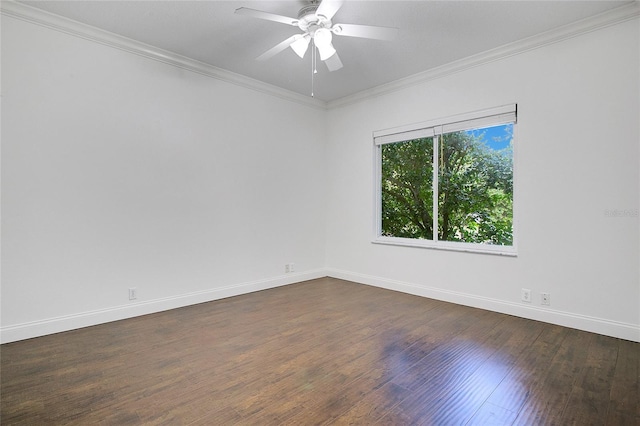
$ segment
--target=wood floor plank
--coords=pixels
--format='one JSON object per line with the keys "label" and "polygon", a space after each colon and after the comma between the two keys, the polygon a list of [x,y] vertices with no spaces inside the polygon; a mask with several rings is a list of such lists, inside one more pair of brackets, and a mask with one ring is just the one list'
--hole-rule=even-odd
{"label": "wood floor plank", "polygon": [[356,403],[353,407],[336,419],[332,420],[327,424],[340,425],[371,425],[375,423],[380,419],[397,404],[408,396],[412,392],[388,381],[382,386],[369,394],[361,400]]}
{"label": "wood floor plank", "polygon": [[528,424],[635,424],[640,416],[639,390],[640,344],[330,278],[325,278],[164,312],[8,344],[0,346],[0,418],[3,425],[64,424],[76,425],[169,424],[311,425]]}
{"label": "wood floor plank", "polygon": [[449,385],[451,397],[441,398],[430,405],[431,409],[427,421],[433,424],[467,424],[486,402],[489,397],[499,385],[503,383],[527,346],[526,342],[530,341],[534,336],[538,336],[542,327],[541,323],[533,323],[533,327],[527,329],[522,327],[522,320],[510,319],[502,322],[492,329],[485,340],[479,343],[481,350],[474,354],[474,362],[465,362],[470,366],[475,365],[475,370],[466,378],[459,382],[451,381]]}
{"label": "wood floor plank", "polygon": [[624,421],[630,424],[640,424],[640,348],[638,344],[620,339],[616,367],[609,401],[607,423],[614,424],[620,424]]}
{"label": "wood floor plank", "polygon": [[495,426],[512,425],[516,418],[517,413],[503,408],[490,403],[484,403],[481,407],[465,425],[466,426]]}
{"label": "wood floor plank", "polygon": [[609,337],[595,335],[588,348],[585,363],[574,385],[562,418],[563,422],[570,424],[605,424],[608,410],[618,352],[618,340]]}
{"label": "wood floor plank", "polygon": [[[399,374],[393,379],[394,383],[409,389],[415,390],[428,385],[432,385],[436,379],[444,382],[468,373],[470,367],[465,364],[466,360],[476,361],[473,354],[468,351],[481,350],[474,339],[484,340],[486,334],[505,318],[501,316],[486,316],[483,311],[470,310],[465,313],[463,320],[456,321],[455,328],[449,328],[442,334],[435,329],[432,334],[438,336],[439,345],[413,366]],[[456,367],[463,366],[462,370]]]}
{"label": "wood floor plank", "polygon": [[[486,333],[479,332],[476,326],[469,328],[463,333],[425,358],[399,379],[405,383],[412,374],[418,378],[414,383],[416,392],[405,400],[391,409],[389,415],[393,419],[411,419],[412,424],[464,424],[474,415],[501,382],[526,346],[522,345],[523,341],[536,337],[541,327],[539,323],[532,323],[538,326],[523,333],[519,332],[521,324],[524,320],[513,319],[505,316],[501,318],[493,318],[500,321],[490,327],[477,323]],[[460,353],[452,349],[458,338],[466,346]],[[416,372],[428,372],[428,381]],[[429,368],[434,365],[441,368]],[[443,359],[441,353],[447,354]]]}
{"label": "wood floor plank", "polygon": [[566,336],[550,361],[548,369],[541,379],[530,382],[530,393],[518,414],[516,423],[524,425],[533,424],[562,424],[562,416],[572,390],[582,366],[586,360],[587,352],[585,348],[589,347],[594,335],[576,330],[567,330]]}
{"label": "wood floor plank", "polygon": [[557,326],[544,324],[539,335],[532,339],[511,369],[509,373],[486,401],[492,404],[516,413],[520,411],[531,391],[547,373],[550,362],[566,335],[567,329]]}

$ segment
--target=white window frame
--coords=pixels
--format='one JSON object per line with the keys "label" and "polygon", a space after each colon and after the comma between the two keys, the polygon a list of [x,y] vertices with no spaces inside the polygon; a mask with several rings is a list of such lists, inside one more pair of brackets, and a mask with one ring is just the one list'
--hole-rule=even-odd
{"label": "white window frame", "polygon": [[433,194],[434,200],[438,200],[438,180],[439,144],[441,135],[457,131],[514,123],[513,139],[517,139],[517,104],[508,105],[412,124],[373,132],[374,152],[374,200],[375,210],[373,243],[380,244],[437,249],[511,256],[517,256],[516,207],[516,148],[517,144],[513,144],[513,210],[512,215],[513,231],[513,245],[509,246],[449,241],[438,240],[438,201],[434,202],[434,239],[430,240],[382,236],[382,167],[381,148],[383,144],[396,143],[421,138],[432,137],[434,146],[433,169]]}

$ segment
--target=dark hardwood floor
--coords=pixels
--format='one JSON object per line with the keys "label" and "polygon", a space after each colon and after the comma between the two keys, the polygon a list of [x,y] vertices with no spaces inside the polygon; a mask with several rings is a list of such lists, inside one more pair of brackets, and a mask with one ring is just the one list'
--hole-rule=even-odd
{"label": "dark hardwood floor", "polygon": [[482,310],[465,307],[338,280],[325,278],[151,315],[8,344],[1,346],[1,424],[76,424],[191,424],[214,425],[241,424],[270,425],[352,424],[373,425],[640,425],[640,344]]}

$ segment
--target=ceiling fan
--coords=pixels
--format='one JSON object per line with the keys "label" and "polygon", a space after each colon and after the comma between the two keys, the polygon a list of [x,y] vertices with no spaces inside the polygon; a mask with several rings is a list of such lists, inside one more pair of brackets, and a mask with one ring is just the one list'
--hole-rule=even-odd
{"label": "ceiling fan", "polygon": [[289,47],[299,56],[303,58],[310,43],[316,47],[321,60],[324,61],[330,71],[334,71],[344,67],[332,43],[332,35],[356,37],[381,40],[393,40],[399,31],[395,28],[352,24],[333,24],[332,19],[342,5],[344,0],[312,0],[309,4],[300,9],[297,19],[248,8],[238,8],[234,13],[261,19],[287,24],[299,28],[303,33],[293,35],[259,56],[257,60],[267,60]]}

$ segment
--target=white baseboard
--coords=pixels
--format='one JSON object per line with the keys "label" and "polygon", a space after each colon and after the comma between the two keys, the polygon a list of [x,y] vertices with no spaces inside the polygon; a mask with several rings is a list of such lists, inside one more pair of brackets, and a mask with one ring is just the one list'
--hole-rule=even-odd
{"label": "white baseboard", "polygon": [[109,308],[3,327],[0,328],[0,343],[7,343],[71,330],[163,311],[239,295],[272,288],[327,276],[405,293],[516,316],[591,332],[632,341],[640,342],[640,326],[593,317],[509,302],[409,283],[363,274],[329,268],[299,273],[289,274],[268,279],[216,288],[159,299]]}
{"label": "white baseboard", "polygon": [[326,270],[327,275],[331,277],[387,289],[453,303],[492,311],[549,323],[600,334],[632,341],[640,342],[640,325],[620,322],[577,314],[515,303],[430,287],[373,276],[330,268]]}
{"label": "white baseboard", "polygon": [[272,288],[327,276],[325,269],[319,269],[300,273],[293,273],[263,280],[243,283],[175,296],[119,306],[105,309],[86,312],[3,327],[0,328],[0,343],[7,343],[71,330],[134,317],[206,302]]}

